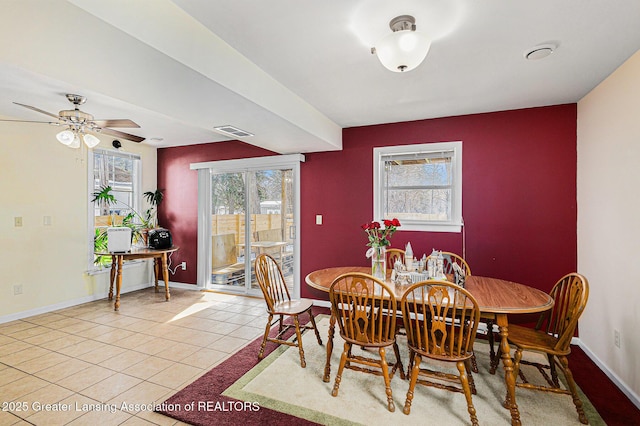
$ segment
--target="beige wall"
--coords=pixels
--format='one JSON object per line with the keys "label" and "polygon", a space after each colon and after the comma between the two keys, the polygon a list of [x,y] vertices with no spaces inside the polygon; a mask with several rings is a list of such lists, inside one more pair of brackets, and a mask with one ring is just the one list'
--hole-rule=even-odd
{"label": "beige wall", "polygon": [[[42,124],[30,124],[1,122],[0,127],[0,244],[2,252],[0,256],[0,323],[60,307],[103,297],[108,293],[108,274],[88,275],[88,245],[91,237],[87,226],[89,205],[86,149],[71,149],[58,143],[55,138],[59,128]],[[143,159],[143,191],[154,190],[156,185],[156,148],[122,141],[124,150],[140,154]],[[150,282],[150,268],[145,264],[125,270],[123,290],[135,288]],[[111,148],[112,137],[100,136],[102,148]],[[14,227],[14,217],[22,217],[23,227]],[[23,295],[14,295],[15,285],[22,285]],[[43,226],[45,216],[51,216],[52,226]]]}
{"label": "beige wall", "polygon": [[[640,61],[639,51],[578,103],[578,124],[577,129],[578,151],[578,268],[590,281],[590,297],[587,308],[580,322],[580,340],[591,353],[620,382],[638,405],[640,390],[640,268],[640,219]],[[621,343],[619,348],[614,345],[614,330],[620,331]]]}

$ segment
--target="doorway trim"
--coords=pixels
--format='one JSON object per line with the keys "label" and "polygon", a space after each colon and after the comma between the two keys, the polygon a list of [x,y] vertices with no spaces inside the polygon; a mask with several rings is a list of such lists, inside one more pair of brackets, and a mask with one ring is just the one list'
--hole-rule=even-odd
{"label": "doorway trim", "polygon": [[300,163],[306,161],[303,154],[290,154],[240,159],[203,162],[190,164],[190,170],[198,170],[198,225],[197,285],[199,289],[205,289],[211,278],[211,195],[211,175],[216,173],[248,172],[272,168],[276,169],[281,168],[293,169],[294,173],[293,189],[294,197],[293,209],[294,214],[295,237],[293,242],[294,246],[294,278],[293,297],[300,298],[300,178]]}

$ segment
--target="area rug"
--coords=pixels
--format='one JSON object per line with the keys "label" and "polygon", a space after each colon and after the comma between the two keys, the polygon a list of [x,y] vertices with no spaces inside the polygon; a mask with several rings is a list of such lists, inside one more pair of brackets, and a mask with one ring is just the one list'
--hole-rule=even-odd
{"label": "area rug", "polygon": [[[260,338],[165,402],[166,409],[160,412],[187,423],[198,425],[225,424],[303,424],[348,425],[358,424],[377,425],[399,424],[408,425],[453,425],[470,423],[463,394],[417,385],[410,416],[402,413],[409,381],[402,380],[398,374],[391,380],[396,412],[387,411],[386,396],[382,377],[345,369],[338,397],[332,397],[331,392],[343,343],[338,334],[334,340],[331,383],[324,383],[322,379],[327,346],[318,346],[313,333],[306,333],[303,338],[307,368],[301,369],[297,349],[281,346],[274,350],[273,345],[266,346],[272,351],[262,362],[256,362]],[[499,369],[496,375],[488,374],[488,346],[481,341],[476,342],[476,355],[480,372],[473,375],[478,393],[472,397],[480,424],[510,424],[510,412],[501,406],[505,393],[503,369]],[[522,424],[580,424],[571,397],[518,389],[517,395]],[[580,394],[591,426],[605,424],[585,396]],[[317,319],[321,335],[326,340],[329,319],[321,314]],[[539,373],[525,369],[524,373],[531,383],[538,381]],[[399,344],[404,365],[408,359],[406,344],[401,338]],[[444,365],[430,365],[436,369],[449,368]],[[393,359],[393,351],[388,351],[388,359]]]}

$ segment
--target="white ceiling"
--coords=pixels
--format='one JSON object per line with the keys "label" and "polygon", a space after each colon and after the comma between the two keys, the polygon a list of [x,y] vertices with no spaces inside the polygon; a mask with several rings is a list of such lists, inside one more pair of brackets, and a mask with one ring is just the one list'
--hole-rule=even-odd
{"label": "white ceiling", "polygon": [[[82,109],[101,119],[128,118],[140,124],[141,129],[118,129],[148,138],[144,143],[160,147],[212,142],[230,139],[212,130],[214,126],[232,125],[256,135],[242,140],[280,153],[310,152],[341,149],[341,128],[456,115],[577,102],[640,48],[640,0],[548,0],[526,1],[498,0],[334,0],[312,1],[288,0],[269,1],[259,0],[0,0],[0,116],[11,119],[48,121],[46,116],[11,103],[18,102],[56,113],[71,106],[63,94],[76,92],[89,98]],[[378,39],[390,32],[387,25],[393,17],[404,14],[414,15],[418,29],[432,36],[432,47],[423,65],[405,74],[386,71],[369,49]],[[522,54],[532,46],[551,42],[559,46],[551,56],[537,61],[526,61]]]}

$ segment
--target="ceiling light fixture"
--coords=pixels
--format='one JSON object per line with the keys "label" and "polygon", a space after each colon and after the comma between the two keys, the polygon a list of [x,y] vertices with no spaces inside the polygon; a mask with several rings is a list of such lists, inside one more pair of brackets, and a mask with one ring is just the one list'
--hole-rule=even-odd
{"label": "ceiling light fixture", "polygon": [[83,140],[86,145],[90,148],[92,148],[96,146],[100,143],[100,140],[95,136],[91,134],[84,134],[83,136]]}
{"label": "ceiling light fixture", "polygon": [[70,130],[66,130],[59,132],[56,136],[57,140],[64,145],[69,146],[73,141],[75,137],[75,133]]}
{"label": "ceiling light fixture", "polygon": [[415,18],[409,15],[401,15],[391,20],[389,25],[393,33],[386,36],[379,41],[376,46],[371,49],[371,53],[377,55],[382,65],[391,71],[396,72],[405,72],[414,69],[420,65],[425,58],[430,48],[431,40],[423,33],[416,31]]}
{"label": "ceiling light fixture", "polygon": [[70,125],[67,129],[60,132],[56,135],[56,139],[62,144],[71,148],[80,148],[80,139],[84,142],[87,147],[92,148],[96,146],[100,143],[100,139],[93,135],[85,132],[84,127],[74,128]]}

